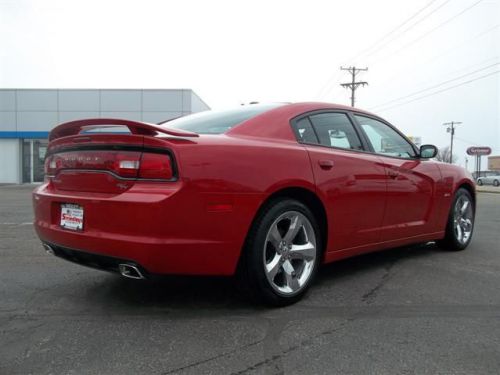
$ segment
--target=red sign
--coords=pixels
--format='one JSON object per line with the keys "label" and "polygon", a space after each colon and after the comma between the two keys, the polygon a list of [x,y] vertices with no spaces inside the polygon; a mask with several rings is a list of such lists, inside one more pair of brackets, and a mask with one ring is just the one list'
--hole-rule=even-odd
{"label": "red sign", "polygon": [[469,147],[467,150],[467,154],[470,155],[480,155],[478,156],[486,155],[490,155],[492,151],[490,147]]}

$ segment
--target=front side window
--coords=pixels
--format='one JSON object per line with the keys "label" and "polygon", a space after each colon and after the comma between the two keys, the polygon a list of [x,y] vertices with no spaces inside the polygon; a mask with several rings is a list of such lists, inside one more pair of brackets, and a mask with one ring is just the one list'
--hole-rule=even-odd
{"label": "front side window", "polygon": [[416,156],[415,151],[408,141],[397,132],[385,123],[379,121],[365,116],[355,115],[356,119],[365,133],[373,148],[374,152],[383,155],[404,158],[412,158]]}
{"label": "front side window", "polygon": [[361,150],[362,146],[359,138],[352,124],[346,114],[342,113],[321,113],[319,114],[311,115],[310,119],[317,135],[320,144],[331,147],[336,147],[348,149]]}

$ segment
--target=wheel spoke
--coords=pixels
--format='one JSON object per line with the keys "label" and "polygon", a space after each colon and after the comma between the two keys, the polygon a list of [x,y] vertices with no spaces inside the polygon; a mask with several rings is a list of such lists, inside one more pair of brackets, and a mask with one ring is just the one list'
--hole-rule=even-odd
{"label": "wheel spoke", "polygon": [[293,241],[297,235],[303,224],[301,217],[299,215],[295,215],[295,216],[291,218],[290,226],[289,226],[288,230],[283,238],[287,243],[293,243]]}
{"label": "wheel spoke", "polygon": [[294,272],[294,268],[290,261],[288,260],[286,260],[282,265],[284,270],[286,274],[290,274],[290,275]]}
{"label": "wheel spoke", "polygon": [[295,274],[295,271],[293,265],[288,260],[283,263],[283,269],[285,270],[285,274],[286,284],[292,291],[297,291],[300,287],[298,280]]}
{"label": "wheel spoke", "polygon": [[280,234],[278,230],[277,225],[273,225],[272,229],[270,230],[268,239],[270,243],[274,246],[275,249],[278,249],[279,245],[282,240],[281,234]]}
{"label": "wheel spoke", "polygon": [[290,252],[292,259],[296,259],[311,260],[315,258],[316,254],[316,250],[314,245],[310,242],[307,243],[302,245],[292,245]]}
{"label": "wheel spoke", "polygon": [[460,209],[461,216],[462,214],[463,216],[466,211],[469,205],[469,201],[467,200],[465,200],[462,205]]}
{"label": "wheel spoke", "polygon": [[270,263],[266,264],[266,270],[270,279],[273,280],[281,267],[280,260],[280,256],[276,253],[273,259],[272,259]]}
{"label": "wheel spoke", "polygon": [[461,229],[460,223],[457,222],[456,224],[457,240],[461,242],[462,242],[463,234],[462,227]]}

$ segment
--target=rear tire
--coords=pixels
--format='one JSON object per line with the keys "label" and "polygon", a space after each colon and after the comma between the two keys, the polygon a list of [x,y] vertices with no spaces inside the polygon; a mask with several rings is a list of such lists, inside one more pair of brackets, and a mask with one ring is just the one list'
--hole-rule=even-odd
{"label": "rear tire", "polygon": [[465,188],[460,188],[456,193],[451,207],[446,228],[445,238],[436,242],[438,246],[446,250],[456,251],[465,250],[471,241],[474,227],[475,209],[471,194]]}
{"label": "rear tire", "polygon": [[482,180],[478,179],[477,181],[477,185],[482,186],[483,184]]}
{"label": "rear tire", "polygon": [[494,180],[493,183],[494,186],[497,187],[500,185],[499,180]]}
{"label": "rear tire", "polygon": [[320,263],[322,244],[319,227],[313,214],[309,208],[299,201],[288,198],[282,198],[270,202],[262,211],[255,220],[250,231],[243,251],[238,273],[240,284],[247,295],[263,303],[274,306],[283,306],[295,303],[303,297],[313,281]]}

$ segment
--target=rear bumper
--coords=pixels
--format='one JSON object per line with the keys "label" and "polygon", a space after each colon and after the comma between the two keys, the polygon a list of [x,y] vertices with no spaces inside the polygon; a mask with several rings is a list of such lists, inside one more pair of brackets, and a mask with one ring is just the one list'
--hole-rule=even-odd
{"label": "rear bumper", "polygon": [[[207,209],[211,203],[226,199],[212,194],[196,193],[179,181],[167,184],[149,183],[136,183],[132,188],[121,194],[107,195],[100,193],[85,193],[54,190],[50,183],[39,186],[33,193],[33,202],[35,214],[34,228],[42,241],[61,249],[60,254],[67,255],[74,251],[84,254],[109,257],[140,265],[146,274],[226,275],[230,275],[234,273],[248,228],[252,219],[253,206],[259,202],[257,196],[241,197],[242,205],[234,206],[232,210],[214,212]],[[71,203],[79,205],[84,208],[83,231],[71,231],[60,226],[60,208],[62,203]],[[104,268],[109,268],[109,262],[103,262]],[[233,195],[230,199],[239,199]]]}
{"label": "rear bumper", "polygon": [[119,258],[76,250],[50,243],[44,242],[44,245],[48,246],[55,256],[62,258],[68,261],[92,268],[116,273],[120,273],[119,266],[121,264],[125,264],[132,265],[138,269],[144,277],[149,279],[150,275],[145,268],[133,261],[126,259]]}

